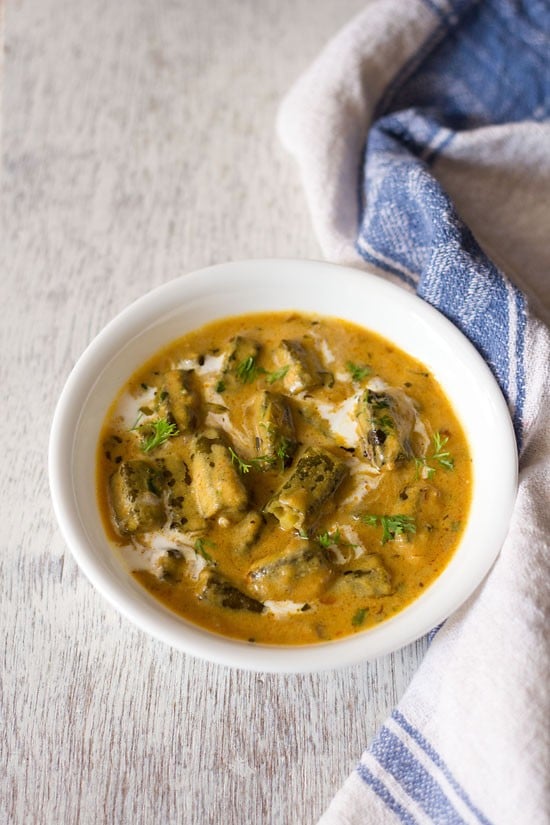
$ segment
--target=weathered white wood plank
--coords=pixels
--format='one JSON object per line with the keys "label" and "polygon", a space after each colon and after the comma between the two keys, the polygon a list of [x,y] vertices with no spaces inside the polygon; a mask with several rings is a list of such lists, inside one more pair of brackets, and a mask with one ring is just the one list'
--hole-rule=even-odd
{"label": "weathered white wood plank", "polygon": [[0,569],[2,578],[0,618],[4,641],[0,700],[2,711],[0,820],[12,823],[293,823],[314,823],[404,689],[424,649],[424,642],[371,664],[308,676],[257,675],[229,670],[186,657],[143,635],[106,605],[78,571],[55,526],[47,485],[47,438],[54,405],[72,364],[101,327],[136,296],[184,271],[227,259],[267,256],[319,257],[295,168],[277,142],[273,124],[279,98],[337,28],[364,5],[360,0],[287,0],[188,2],[21,0],[9,6],[6,23],[0,295],[2,306],[0,377],[4,426]]}

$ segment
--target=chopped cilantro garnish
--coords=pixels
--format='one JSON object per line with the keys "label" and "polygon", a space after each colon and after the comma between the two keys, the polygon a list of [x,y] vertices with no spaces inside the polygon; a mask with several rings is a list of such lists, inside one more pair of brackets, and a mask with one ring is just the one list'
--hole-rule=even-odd
{"label": "chopped cilantro garnish", "polygon": [[368,612],[368,608],[359,608],[355,613],[352,618],[351,622],[354,627],[357,627],[362,625]]}
{"label": "chopped cilantro garnish", "polygon": [[193,546],[196,553],[199,555],[212,565],[216,565],[215,561],[210,554],[206,551],[205,546],[213,547],[217,546],[213,542],[207,539],[203,538],[197,538]]}
{"label": "chopped cilantro garnish", "polygon": [[450,453],[446,450],[444,448],[449,440],[447,436],[442,436],[440,432],[438,431],[433,434],[434,453],[431,458],[431,460],[436,461],[444,468],[450,470],[454,468],[454,460]]}
{"label": "chopped cilantro garnish", "polygon": [[434,453],[420,458],[415,458],[416,469],[415,478],[418,478],[421,473],[425,478],[430,479],[434,476],[436,470],[427,463],[430,462],[436,462],[442,467],[448,470],[454,470],[454,459],[449,452],[445,448],[449,440],[447,436],[444,436],[437,430],[432,437]]}
{"label": "chopped cilantro garnish", "polygon": [[356,547],[356,545],[343,540],[338,527],[332,534],[327,531],[318,535],[316,539],[320,546],[325,549],[329,549],[333,546],[339,546]]}
{"label": "chopped cilantro garnish", "polygon": [[244,474],[248,473],[251,469],[264,470],[274,467],[279,462],[281,473],[284,469],[288,453],[289,443],[287,439],[283,438],[277,447],[274,455],[264,455],[244,460],[230,447],[228,447],[232,463],[236,465],[240,473]]}
{"label": "chopped cilantro garnish", "polygon": [[384,544],[400,535],[416,533],[416,525],[415,520],[412,516],[402,515],[380,515],[366,514],[359,517],[362,522],[371,526],[376,526],[378,523],[383,529],[383,533],[381,543]]}
{"label": "chopped cilantro garnish", "polygon": [[166,442],[170,438],[179,434],[176,424],[170,422],[166,419],[162,418],[155,421],[150,424],[141,425],[146,435],[142,448],[143,452],[147,453],[160,446]]}
{"label": "chopped cilantro garnish", "polygon": [[252,467],[252,463],[248,463],[241,459],[235,451],[231,447],[227,447],[230,454],[232,463],[236,465],[238,470],[243,474],[248,473]]}
{"label": "chopped cilantro garnish", "polygon": [[238,364],[235,371],[238,379],[243,383],[252,383],[257,377],[259,372],[264,371],[258,367],[255,356],[249,356]]}
{"label": "chopped cilantro garnish", "polygon": [[360,381],[371,374],[372,370],[369,366],[363,365],[358,365],[350,361],[346,362],[346,368],[350,374],[353,381]]}
{"label": "chopped cilantro garnish", "polygon": [[278,370],[272,372],[268,372],[266,375],[268,383],[271,384],[285,377],[288,372],[290,365],[286,365]]}

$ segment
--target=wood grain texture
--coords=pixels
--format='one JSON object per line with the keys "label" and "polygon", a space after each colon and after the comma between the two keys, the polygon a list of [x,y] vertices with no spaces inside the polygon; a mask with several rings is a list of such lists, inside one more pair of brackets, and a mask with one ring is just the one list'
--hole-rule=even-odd
{"label": "wood grain texture", "polygon": [[0,702],[2,717],[0,793],[0,823],[95,823],[224,823],[314,823],[408,683],[424,651],[425,641],[370,664],[308,676],[257,675],[230,670],[187,657],[143,635],[107,605],[79,572],[54,523],[47,482],[47,440],[55,403],[70,369],[89,341],[118,311],[142,293],[184,271],[229,259],[270,256],[320,257],[294,165],[279,145],[273,128],[278,101],[302,69],[314,58],[325,41],[364,4],[359,0],[261,0],[150,2],[134,0],[15,0],[6,12],[4,73],[1,280],[0,374],[5,432],[1,514],[1,623],[4,641]]}

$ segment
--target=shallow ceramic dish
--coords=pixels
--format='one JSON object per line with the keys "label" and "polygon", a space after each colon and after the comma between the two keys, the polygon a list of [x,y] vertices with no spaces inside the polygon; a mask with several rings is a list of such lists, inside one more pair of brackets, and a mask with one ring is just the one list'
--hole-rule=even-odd
{"label": "shallow ceramic dish", "polygon": [[[468,340],[441,314],[416,297],[374,275],[322,262],[290,260],[254,260],[222,264],[179,277],[139,299],[113,320],[88,347],[70,375],[57,406],[51,432],[49,460],[50,483],[56,515],[65,538],[79,565],[95,587],[124,615],[148,633],[187,653],[227,665],[262,671],[303,672],[343,666],[389,653],[423,635],[456,610],[470,595],[490,569],[504,541],[515,498],[517,479],[517,455],[513,430],[506,403],[488,367]],[[470,516],[461,541],[449,565],[421,597],[394,617],[376,627],[338,641],[298,647],[279,647],[248,643],[215,635],[175,615],[152,597],[131,576],[105,535],[96,499],[95,478],[96,452],[101,425],[115,394],[133,372],[162,346],[207,322],[221,317],[265,310],[296,310],[344,318],[377,332],[425,364],[443,388],[466,432],[473,460],[473,494]]]}

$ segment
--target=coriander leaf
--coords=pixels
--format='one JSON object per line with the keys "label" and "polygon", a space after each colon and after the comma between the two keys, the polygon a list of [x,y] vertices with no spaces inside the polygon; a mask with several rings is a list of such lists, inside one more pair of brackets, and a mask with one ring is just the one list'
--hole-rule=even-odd
{"label": "coriander leaf", "polygon": [[317,535],[317,541],[322,548],[328,549],[329,547],[338,542],[327,532]]}
{"label": "coriander leaf", "polygon": [[421,476],[426,479],[432,479],[436,472],[435,468],[428,466],[426,458],[418,458],[418,457],[414,459],[416,467],[415,472],[414,480],[416,480]]}
{"label": "coriander leaf", "polygon": [[382,545],[388,541],[393,540],[399,535],[416,533],[416,526],[414,518],[410,516],[400,515],[392,516],[380,516],[380,522],[383,528]]}
{"label": "coriander leaf", "polygon": [[364,523],[371,526],[375,526],[378,522],[379,518],[378,516],[369,514],[365,514],[365,515],[360,516],[360,520]]}
{"label": "coriander leaf", "polygon": [[365,514],[359,517],[362,522],[371,526],[375,526],[378,524],[382,527],[383,531],[381,543],[384,544],[400,535],[416,533],[416,525],[414,517],[405,515],[381,515]]}
{"label": "coriander leaf", "polygon": [[248,473],[252,467],[252,464],[246,462],[237,455],[231,447],[227,447],[230,454],[232,463],[236,465],[238,470],[243,474]]}
{"label": "coriander leaf", "polygon": [[211,564],[216,565],[215,561],[209,553],[205,550],[205,546],[215,547],[216,545],[208,539],[201,538],[197,538],[195,542],[193,547],[196,553],[202,557]]}
{"label": "coriander leaf", "polygon": [[333,546],[351,547],[353,548],[357,546],[357,545],[351,543],[343,540],[338,527],[332,534],[327,531],[318,535],[316,539],[320,546],[325,549],[329,549]]}
{"label": "coriander leaf", "polygon": [[257,365],[256,358],[254,355],[249,356],[238,364],[235,371],[238,379],[243,383],[252,383],[257,377],[260,372],[264,372],[264,370]]}
{"label": "coriander leaf", "polygon": [[287,448],[283,443],[278,447],[275,455],[264,455],[252,458],[247,461],[243,460],[231,447],[228,447],[232,462],[242,474],[246,474],[252,469],[261,470],[265,470],[274,466],[278,461],[281,462],[281,471],[284,470],[284,463],[287,456],[286,452]]}
{"label": "coriander leaf", "polygon": [[372,369],[368,366],[364,365],[363,366],[355,364],[349,360],[346,364],[346,368],[350,374],[353,381],[360,381],[364,378],[368,376],[372,373]]}
{"label": "coriander leaf", "polygon": [[434,453],[431,458],[431,460],[436,461],[446,469],[451,470],[454,468],[454,459],[448,451],[444,449],[448,441],[448,437],[442,435],[438,430],[433,436]]}
{"label": "coriander leaf", "polygon": [[266,373],[268,383],[271,384],[285,377],[288,372],[290,365],[286,365],[278,370],[271,372]]}
{"label": "coriander leaf", "polygon": [[448,450],[444,449],[448,441],[448,437],[443,435],[437,430],[433,435],[432,439],[434,452],[430,455],[415,459],[416,470],[415,471],[415,481],[420,475],[427,479],[431,479],[435,475],[436,469],[430,466],[427,462],[436,462],[442,467],[448,470],[454,469],[454,459]]}
{"label": "coriander leaf", "polygon": [[354,627],[357,627],[362,625],[364,621],[365,617],[368,612],[368,608],[359,608],[355,613],[352,618],[351,622]]}
{"label": "coriander leaf", "polygon": [[289,450],[291,446],[291,442],[287,438],[283,436],[275,451],[275,458],[278,459],[280,467],[280,472],[283,472],[284,470],[290,455]]}
{"label": "coriander leaf", "polygon": [[174,423],[170,423],[167,419],[162,418],[149,424],[142,426],[146,436],[142,449],[143,452],[147,453],[160,446],[166,442],[170,438],[178,435],[179,431]]}

